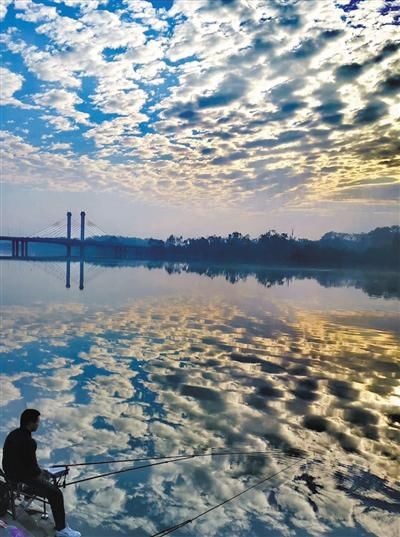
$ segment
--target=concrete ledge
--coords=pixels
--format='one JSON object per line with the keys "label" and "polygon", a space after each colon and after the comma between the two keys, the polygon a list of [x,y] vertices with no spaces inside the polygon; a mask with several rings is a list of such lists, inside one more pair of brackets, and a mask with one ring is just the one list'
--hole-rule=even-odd
{"label": "concrete ledge", "polygon": [[[48,520],[42,520],[40,513],[34,511],[26,512],[17,507],[17,520],[13,520],[12,516],[8,514],[0,518],[9,526],[21,529],[24,533],[24,537],[54,537],[55,533],[54,524],[51,514]],[[2,531],[5,531],[0,529],[0,536]]]}

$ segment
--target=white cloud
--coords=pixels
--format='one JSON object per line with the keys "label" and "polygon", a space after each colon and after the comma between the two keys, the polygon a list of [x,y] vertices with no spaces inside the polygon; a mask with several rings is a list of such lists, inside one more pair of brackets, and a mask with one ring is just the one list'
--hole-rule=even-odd
{"label": "white cloud", "polygon": [[[38,4],[30,0],[19,0],[15,3],[16,13],[16,18],[21,19],[28,22],[36,23],[55,19],[57,16],[57,11],[55,7],[46,6],[42,4]],[[24,10],[21,14],[20,10]]]}
{"label": "white cloud", "polygon": [[0,0],[0,21],[4,19],[7,14],[8,8],[13,2],[13,0]]}
{"label": "white cloud", "polygon": [[33,96],[35,102],[43,107],[56,109],[59,114],[73,119],[78,123],[86,125],[90,125],[89,120],[88,122],[89,114],[76,110],[76,106],[83,103],[83,101],[76,93],[62,89],[53,89],[41,94],[37,94]]}
{"label": "white cloud", "polygon": [[137,88],[130,91],[98,92],[92,97],[93,104],[105,113],[113,114],[117,114],[120,116],[126,116],[130,118],[129,125],[132,134],[134,131],[136,118],[140,121],[145,121],[148,117],[140,112],[147,99],[147,94],[142,90]]}
{"label": "white cloud", "polygon": [[124,58],[131,61],[133,65],[147,64],[163,58],[164,56],[164,51],[165,43],[161,42],[157,40],[149,40],[146,44],[138,47],[131,48],[124,56]]}
{"label": "white cloud", "polygon": [[59,4],[63,4],[69,7],[78,7],[82,12],[96,10],[100,6],[107,4],[108,0],[54,0],[54,2]]}
{"label": "white cloud", "polygon": [[3,375],[1,375],[0,378],[1,388],[0,407],[8,405],[10,401],[14,401],[22,398],[21,393],[19,389],[15,387],[14,382],[15,378]]}
{"label": "white cloud", "polygon": [[[127,166],[121,176],[120,188],[136,194],[137,179],[127,172],[130,158],[138,163],[137,172],[149,178],[142,196],[175,205],[186,203],[204,205],[204,200],[223,206],[241,206],[251,211],[279,208],[300,209],[333,200],[352,200],[360,206],[375,197],[376,203],[387,194],[377,185],[366,193],[347,188],[351,183],[381,177],[383,185],[391,181],[396,139],[399,134],[395,92],[382,94],[385,82],[396,69],[399,54],[395,50],[379,58],[385,46],[394,42],[393,14],[382,15],[379,10],[380,3],[374,0],[346,13],[330,0],[321,0],[317,14],[299,2],[284,10],[280,3],[257,0],[230,3],[224,6],[204,0],[194,2],[176,1],[169,11],[154,8],[149,1],[129,0],[118,11],[98,10],[99,2],[66,2],[81,8],[81,15],[76,19],[36,7],[28,0],[20,5],[20,16],[41,20],[35,31],[50,42],[45,46],[29,45],[19,38],[17,30],[8,31],[3,39],[10,50],[21,55],[31,73],[44,82],[43,93],[35,96],[37,104],[55,107],[61,118],[48,121],[59,130],[71,130],[75,122],[92,127],[89,131],[76,135],[95,139],[99,158],[125,157]],[[95,113],[113,114],[118,117],[96,119],[89,125],[89,115],[78,110],[81,98]],[[150,122],[150,130],[163,140],[142,135],[138,128],[140,122]],[[145,107],[151,103],[150,114],[157,113],[156,123]],[[148,29],[159,31],[158,35],[146,36]],[[175,26],[166,27],[167,19],[174,19]],[[111,174],[105,184],[114,184],[114,178]],[[89,81],[88,95],[82,80]],[[104,163],[93,164],[104,171]],[[380,149],[377,138],[385,141]]]}
{"label": "white cloud", "polygon": [[52,151],[65,150],[70,150],[71,148],[71,144],[69,143],[52,143],[49,149],[54,150]]}
{"label": "white cloud", "polygon": [[132,134],[139,134],[138,131],[132,131],[132,120],[136,120],[137,123],[146,120],[146,116],[137,112],[135,116],[127,118],[121,117],[109,121],[105,121],[89,130],[83,135],[87,138],[93,138],[98,147],[109,146],[115,144],[115,142],[119,142],[124,135],[126,135],[128,139]]}
{"label": "white cloud", "polygon": [[22,102],[12,95],[17,92],[22,88],[24,81],[23,76],[17,73],[15,73],[4,67],[0,67],[0,105],[10,105],[22,108],[28,109],[33,107]]}
{"label": "white cloud", "polygon": [[41,119],[45,121],[54,127],[56,131],[66,131],[75,130],[78,128],[77,127],[64,117],[60,116],[54,116],[48,115],[44,114],[46,115],[41,116]]}

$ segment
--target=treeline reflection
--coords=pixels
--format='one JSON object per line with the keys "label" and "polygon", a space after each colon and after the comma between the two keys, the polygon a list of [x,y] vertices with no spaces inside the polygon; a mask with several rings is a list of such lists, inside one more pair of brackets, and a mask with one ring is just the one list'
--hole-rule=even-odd
{"label": "treeline reflection", "polygon": [[119,260],[115,262],[95,262],[96,265],[100,264],[106,266],[143,266],[149,269],[163,269],[169,274],[193,273],[213,278],[222,277],[232,285],[252,277],[264,287],[268,287],[288,285],[296,279],[305,280],[315,280],[322,286],[326,288],[335,287],[353,287],[361,290],[371,297],[390,299],[400,298],[400,279],[396,273],[387,271],[334,270],[320,269],[272,268],[237,265],[210,265],[197,262],[173,262],[157,261],[133,262]]}

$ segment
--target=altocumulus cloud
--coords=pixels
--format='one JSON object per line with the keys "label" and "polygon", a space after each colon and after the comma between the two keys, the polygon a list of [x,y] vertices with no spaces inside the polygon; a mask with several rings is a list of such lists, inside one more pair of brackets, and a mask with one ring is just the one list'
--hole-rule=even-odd
{"label": "altocumulus cloud", "polygon": [[[400,56],[396,34],[397,12],[381,0],[355,3],[320,0],[278,2],[274,0],[197,1],[104,0],[8,0],[1,3],[3,65],[1,75],[4,116],[4,177],[15,183],[45,186],[54,190],[115,189],[149,201],[158,200],[166,204],[215,204],[299,208],[328,201],[394,205],[397,199],[388,197],[388,185],[398,182],[393,172],[399,157],[395,144],[386,144],[384,159],[379,149],[381,138],[395,140],[399,135],[398,75]],[[15,108],[22,108],[24,115],[11,123]],[[15,148],[21,158],[15,163]],[[362,145],[371,149],[367,153],[361,150]],[[347,187],[357,182],[357,189]],[[286,171],[282,177],[282,160]]]}

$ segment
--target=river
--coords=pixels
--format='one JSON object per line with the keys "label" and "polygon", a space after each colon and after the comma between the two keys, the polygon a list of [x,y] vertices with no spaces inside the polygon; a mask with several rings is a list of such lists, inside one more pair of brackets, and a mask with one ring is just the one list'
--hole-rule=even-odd
{"label": "river", "polygon": [[[399,447],[400,443],[399,282],[394,274],[231,267],[205,267],[200,265],[149,263],[107,266],[84,263],[84,289],[79,289],[79,263],[72,263],[70,288],[66,287],[66,267],[61,261],[53,262],[1,261],[2,305],[1,408],[1,445],[8,431],[17,426],[22,409],[33,406],[41,412],[42,424],[36,435],[40,464],[84,462],[162,456],[186,453],[247,452],[243,454],[204,456],[104,477],[64,489],[69,523],[86,537],[144,537],[194,517],[269,476],[280,474],[174,532],[177,537],[378,536],[400,536]],[[71,469],[70,480],[126,468],[129,462]]]}

